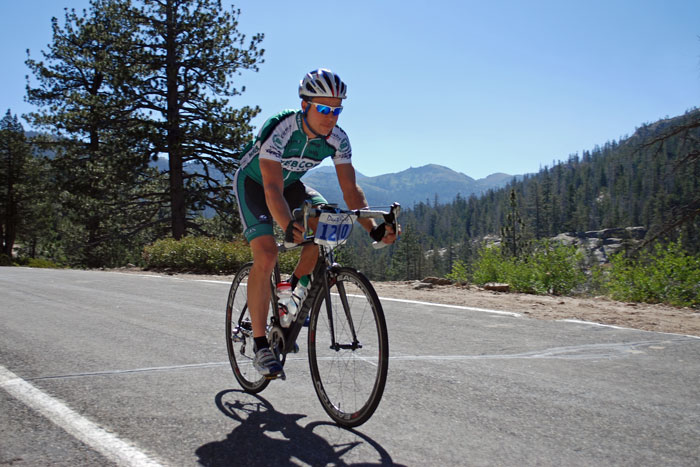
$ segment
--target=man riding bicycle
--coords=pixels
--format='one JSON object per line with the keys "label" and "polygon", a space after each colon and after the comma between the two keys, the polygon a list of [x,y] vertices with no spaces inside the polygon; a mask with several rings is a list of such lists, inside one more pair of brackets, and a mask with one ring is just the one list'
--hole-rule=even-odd
{"label": "man riding bicycle", "polygon": [[[318,165],[327,157],[332,157],[345,202],[349,209],[362,209],[368,206],[364,193],[357,184],[355,171],[351,161],[351,150],[347,134],[337,124],[347,86],[338,75],[327,69],[318,69],[307,74],[300,83],[301,110],[285,110],[265,122],[255,140],[244,149],[234,180],[234,187],[245,236],[252,249],[253,263],[248,282],[248,305],[252,323],[255,346],[254,366],[262,375],[272,378],[283,374],[282,366],[270,349],[266,334],[267,313],[271,298],[270,277],[277,260],[277,245],[273,235],[273,219],[285,232],[285,242],[302,243],[304,235],[304,227],[293,219],[292,211],[308,200],[314,205],[328,203],[321,194],[299,181],[305,173]],[[318,257],[318,247],[312,243],[302,247],[301,256],[290,281],[296,306],[300,307],[305,295],[305,289]],[[375,241],[390,244],[398,238],[389,224],[377,225],[373,219],[357,220]]]}

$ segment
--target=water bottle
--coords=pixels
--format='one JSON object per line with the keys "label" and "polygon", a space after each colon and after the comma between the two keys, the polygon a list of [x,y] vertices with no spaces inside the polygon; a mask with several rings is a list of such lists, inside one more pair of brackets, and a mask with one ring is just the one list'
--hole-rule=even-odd
{"label": "water bottle", "polygon": [[294,309],[293,313],[295,314],[300,308],[308,293],[308,288],[300,282],[295,288],[292,293],[292,298],[291,302],[293,302]]}
{"label": "water bottle", "polygon": [[280,313],[280,322],[283,327],[288,327],[294,320],[296,315],[308,293],[307,287],[298,283],[294,290],[288,295],[284,299],[280,299],[279,302],[281,304]]}
{"label": "water bottle", "polygon": [[[300,278],[297,284],[292,293],[292,301],[295,307],[294,312],[295,315],[301,307],[308,294],[308,288],[310,285],[310,275],[305,275]],[[308,324],[304,323],[305,327]],[[306,317],[307,321],[308,321],[308,316]]]}
{"label": "water bottle", "polygon": [[287,281],[277,283],[276,290],[278,299],[280,323],[283,327],[288,327],[293,320],[294,314],[289,311],[290,302],[293,304],[291,284]]}

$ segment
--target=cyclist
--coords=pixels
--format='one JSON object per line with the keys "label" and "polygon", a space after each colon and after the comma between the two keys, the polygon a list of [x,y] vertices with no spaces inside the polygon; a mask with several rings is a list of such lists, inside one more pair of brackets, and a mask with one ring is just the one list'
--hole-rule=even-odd
{"label": "cyclist", "polygon": [[[345,202],[350,210],[368,207],[365,195],[356,182],[356,175],[351,160],[351,151],[348,136],[337,124],[338,117],[343,109],[342,102],[346,97],[347,86],[338,75],[327,69],[317,69],[305,75],[298,86],[302,110],[285,110],[270,118],[264,123],[257,136],[243,151],[239,168],[235,174],[234,187],[245,236],[252,249],[253,263],[248,282],[248,303],[253,329],[255,354],[254,367],[263,375],[271,378],[283,375],[282,366],[270,350],[266,335],[267,312],[270,301],[270,277],[277,260],[277,246],[273,234],[273,219],[285,232],[285,242],[301,243],[303,239],[303,226],[293,220],[292,210],[301,206],[305,200],[310,200],[314,206],[326,202],[322,195],[302,183],[300,179],[307,171],[317,166],[327,157],[332,157]],[[291,279],[293,290],[299,282],[305,287],[318,257],[318,247],[314,244],[307,244],[302,249],[301,256]],[[384,224],[377,225],[373,219],[364,219],[359,222],[375,241],[393,243],[397,237],[391,226]],[[296,297],[298,307],[305,296]]]}

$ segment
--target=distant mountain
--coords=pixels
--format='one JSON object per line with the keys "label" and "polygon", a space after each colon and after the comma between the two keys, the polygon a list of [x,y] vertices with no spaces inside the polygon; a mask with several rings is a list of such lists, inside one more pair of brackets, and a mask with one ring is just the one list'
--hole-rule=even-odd
{"label": "distant mountain", "polygon": [[[439,204],[452,202],[458,194],[466,198],[474,194],[479,195],[491,189],[501,188],[513,179],[512,175],[497,173],[482,179],[476,180],[464,174],[436,164],[430,164],[420,167],[407,169],[403,171],[371,177],[358,173],[357,178],[358,185],[363,189],[370,205],[375,206],[385,206],[397,201],[409,209],[419,202],[428,202],[432,204],[436,198]],[[324,166],[311,171],[304,176],[303,182],[321,192],[328,201],[344,205],[343,199],[333,167]]]}

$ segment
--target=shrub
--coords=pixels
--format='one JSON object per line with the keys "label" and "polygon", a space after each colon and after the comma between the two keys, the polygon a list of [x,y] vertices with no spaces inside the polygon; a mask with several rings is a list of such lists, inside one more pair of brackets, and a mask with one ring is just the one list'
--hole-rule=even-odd
{"label": "shrub", "polygon": [[186,272],[229,273],[235,272],[245,263],[251,260],[252,256],[248,245],[242,241],[226,242],[205,237],[186,237],[180,240],[175,240],[171,238],[158,240],[152,244],[145,247],[142,256],[147,268],[154,269],[169,269]]}
{"label": "shrub", "polygon": [[445,276],[448,279],[458,282],[468,282],[468,269],[466,264],[462,260],[458,260],[453,263],[452,271]]}
{"label": "shrub", "polygon": [[472,267],[472,279],[474,283],[482,285],[491,282],[505,282],[507,275],[505,269],[508,265],[503,263],[505,263],[500,246],[483,246],[477,254],[477,259]]}
{"label": "shrub", "polygon": [[38,258],[30,258],[25,262],[26,266],[36,268],[62,268],[62,266],[57,264],[52,261],[44,259]]}
{"label": "shrub", "polygon": [[[186,237],[180,240],[175,240],[171,238],[159,240],[145,247],[143,251],[143,259],[147,269],[165,269],[184,272],[215,273],[235,273],[244,264],[252,260],[252,255],[249,245],[241,240],[229,242],[205,237]],[[282,273],[291,274],[299,258],[300,250],[293,250],[280,255],[279,260]]]}
{"label": "shrub", "polygon": [[526,293],[562,295],[570,293],[583,285],[586,280],[582,263],[583,257],[582,253],[573,246],[568,246],[546,241],[542,241],[534,245],[530,253],[515,257],[503,255],[501,246],[484,247],[479,253],[477,261],[473,265],[472,279],[476,283],[482,285],[489,282],[501,282],[508,283],[513,290]]}
{"label": "shrub", "polygon": [[4,254],[0,253],[0,266],[12,266],[13,264],[12,259],[8,256]]}
{"label": "shrub", "polygon": [[700,256],[693,256],[686,253],[683,249],[680,241],[664,245],[658,243],[653,250],[640,253],[636,258],[627,257],[621,253],[614,256],[611,260],[611,267],[604,283],[605,287],[612,298],[619,300],[644,302],[649,303],[665,303],[678,306],[700,307]]}
{"label": "shrub", "polygon": [[574,246],[569,246],[547,241],[537,245],[533,259],[534,280],[532,282],[538,293],[551,293],[555,295],[562,295],[570,293],[583,285],[586,281],[583,264],[583,253]]}

